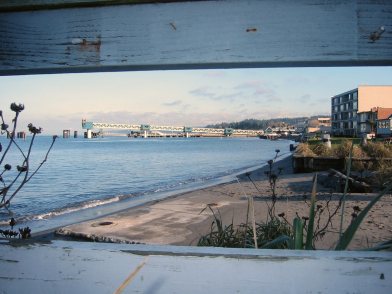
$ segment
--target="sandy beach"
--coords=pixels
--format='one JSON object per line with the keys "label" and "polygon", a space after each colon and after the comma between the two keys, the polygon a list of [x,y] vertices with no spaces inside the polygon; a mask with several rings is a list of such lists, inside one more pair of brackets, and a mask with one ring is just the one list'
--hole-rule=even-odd
{"label": "sandy beach", "polygon": [[[271,189],[265,171],[269,169],[268,166],[252,171],[249,175],[252,181],[245,174],[238,177],[238,181],[232,182],[173,196],[163,200],[150,203],[101,218],[72,225],[57,230],[56,234],[97,241],[116,242],[131,242],[149,244],[196,245],[200,237],[209,232],[213,218],[210,209],[205,209],[208,205],[220,214],[224,224],[229,225],[232,221],[236,226],[245,222],[249,197],[254,197],[256,222],[263,222],[267,220],[268,210],[266,205],[271,203]],[[277,181],[276,190],[277,197],[276,208],[276,215],[283,213],[285,218],[291,223],[295,216],[309,216],[309,202],[312,185],[313,173],[293,174],[292,169],[291,156],[275,163],[274,169],[282,168],[282,172]],[[384,196],[372,209],[363,222],[350,245],[349,249],[369,248],[385,240],[392,239],[392,195]],[[330,188],[325,188],[319,183],[317,188],[318,194],[318,203],[324,210],[320,218],[315,218],[321,227],[327,222],[328,216],[327,210],[333,211],[338,203],[341,193],[331,193]],[[344,227],[348,226],[352,219],[353,208],[357,206],[362,209],[377,194],[371,193],[365,194],[349,194],[346,201],[344,223]],[[332,224],[328,228],[324,237],[316,242],[316,249],[332,249],[337,242],[340,219],[340,210],[332,219]]]}

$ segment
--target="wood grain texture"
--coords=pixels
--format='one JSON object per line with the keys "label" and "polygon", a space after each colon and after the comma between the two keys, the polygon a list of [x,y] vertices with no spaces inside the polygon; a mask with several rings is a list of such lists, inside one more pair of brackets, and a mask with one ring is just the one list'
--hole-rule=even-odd
{"label": "wood grain texture", "polygon": [[126,277],[135,277],[122,293],[176,293],[203,294],[207,291],[211,293],[272,293],[276,294],[291,293],[382,293],[389,294],[392,286],[391,271],[391,255],[387,252],[376,252],[346,251],[340,252],[317,250],[312,251],[298,250],[269,250],[176,246],[159,246],[60,241],[53,241],[46,244],[19,242],[8,244],[3,241],[0,245],[0,265],[1,289],[3,293],[112,293],[131,279]]}
{"label": "wood grain texture", "polygon": [[22,0],[2,0],[0,3],[0,12],[25,11],[37,10],[50,9],[73,8],[82,7],[92,7],[108,5],[138,4],[155,3],[183,2],[192,1],[204,1],[202,0]]}
{"label": "wood grain texture", "polygon": [[[242,1],[227,0],[223,1],[182,2],[157,4],[123,5],[83,8],[0,13],[0,75],[73,72],[177,69],[319,66],[392,65],[392,1],[349,0],[343,1],[323,1],[319,0],[279,1]],[[385,30],[375,42],[370,39],[371,34],[377,31],[382,25]]]}

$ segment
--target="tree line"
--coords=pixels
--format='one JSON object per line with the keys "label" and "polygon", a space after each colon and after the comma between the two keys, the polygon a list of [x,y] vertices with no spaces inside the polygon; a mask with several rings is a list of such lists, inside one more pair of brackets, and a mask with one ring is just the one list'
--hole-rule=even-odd
{"label": "tree line", "polygon": [[247,119],[237,122],[224,122],[216,124],[210,124],[205,127],[212,128],[231,128],[235,129],[258,130],[264,130],[268,127],[282,127],[286,126],[295,125],[299,123],[303,123],[306,120],[310,120],[318,117],[322,117],[326,115],[317,115],[319,116],[306,117],[284,118],[262,119],[263,120],[255,119]]}

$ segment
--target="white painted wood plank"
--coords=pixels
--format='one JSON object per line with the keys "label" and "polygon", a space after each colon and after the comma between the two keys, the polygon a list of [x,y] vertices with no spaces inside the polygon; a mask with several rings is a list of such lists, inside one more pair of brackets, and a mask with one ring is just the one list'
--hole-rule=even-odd
{"label": "white painted wood plank", "polygon": [[[221,1],[211,1],[109,6],[88,8],[48,10],[25,12],[0,13],[0,75],[12,74],[68,72],[202,68],[297,66],[392,65],[392,1],[353,0],[337,1],[304,0],[294,1],[251,0],[245,1],[225,0]],[[386,29],[379,40],[370,43],[369,35],[381,26]]]}
{"label": "white painted wood plank", "polygon": [[[2,0],[0,3],[0,11],[23,11],[32,10],[53,9],[64,8],[87,7],[110,5],[134,4],[149,3],[161,3],[176,2],[193,1],[191,0],[22,0]],[[202,1],[200,0],[192,0],[195,1]]]}
{"label": "white painted wood plank", "polygon": [[[376,6],[372,5],[371,1],[359,1],[358,18],[358,29],[359,33],[358,46],[358,56],[361,58],[366,58],[374,52],[376,52],[381,56],[385,54],[391,56],[392,52],[392,1],[380,1]],[[382,26],[385,30],[381,35],[379,40],[373,42],[369,37],[374,32],[378,32]]]}
{"label": "white painted wood plank", "polygon": [[206,291],[213,293],[390,293],[392,285],[391,273],[392,261],[390,253],[370,252],[298,251],[282,250],[265,250],[188,247],[105,244],[56,241],[48,244],[12,245],[0,244],[0,268],[1,290],[7,293],[113,293],[138,266],[145,263],[130,284],[125,289],[124,293],[206,293]]}

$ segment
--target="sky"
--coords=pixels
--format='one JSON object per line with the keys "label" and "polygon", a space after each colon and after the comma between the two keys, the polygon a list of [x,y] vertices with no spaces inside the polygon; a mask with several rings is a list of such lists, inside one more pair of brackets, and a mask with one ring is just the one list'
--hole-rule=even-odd
{"label": "sky", "polygon": [[62,134],[62,129],[81,130],[81,120],[110,123],[153,124],[183,126],[203,126],[214,123],[238,121],[249,118],[264,119],[282,117],[292,117],[330,114],[330,97],[355,88],[359,85],[392,85],[392,67],[353,67],[331,68],[280,68],[204,70],[160,71],[100,73],[38,75],[16,76],[0,76],[0,109],[9,122],[12,114],[8,106],[13,102],[25,104],[19,123],[20,130],[24,130],[28,123],[32,123],[43,128],[45,135]]}

